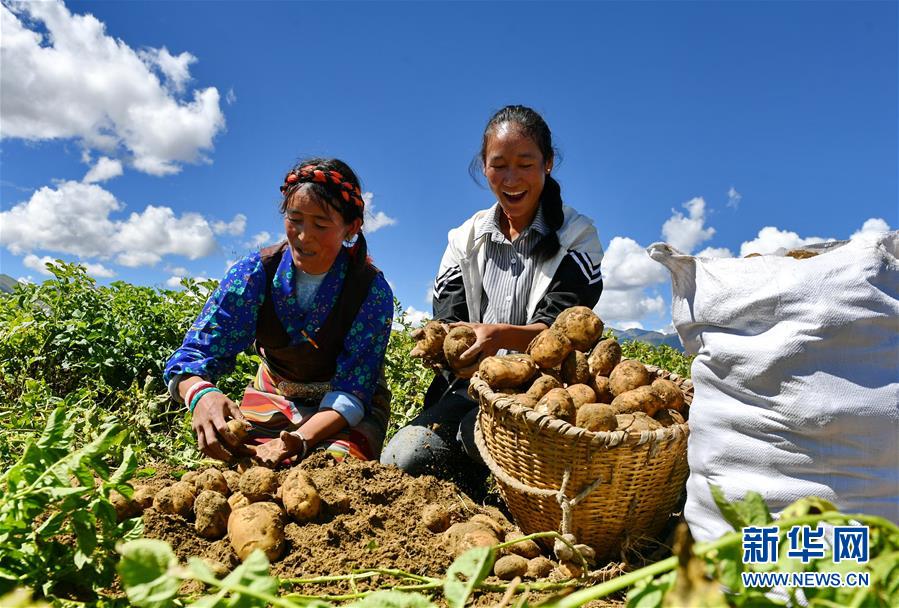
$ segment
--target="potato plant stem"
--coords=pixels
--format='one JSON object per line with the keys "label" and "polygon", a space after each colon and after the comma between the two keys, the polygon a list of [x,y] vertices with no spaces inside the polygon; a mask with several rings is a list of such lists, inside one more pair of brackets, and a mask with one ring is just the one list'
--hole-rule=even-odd
{"label": "potato plant stem", "polygon": [[560,533],[553,531],[545,531],[523,536],[514,540],[501,543],[492,547],[497,551],[506,547],[528,540],[550,537],[560,540],[571,549],[574,554],[578,557],[583,574],[586,575],[589,570],[589,566],[582,554],[576,549],[573,544],[563,537]]}

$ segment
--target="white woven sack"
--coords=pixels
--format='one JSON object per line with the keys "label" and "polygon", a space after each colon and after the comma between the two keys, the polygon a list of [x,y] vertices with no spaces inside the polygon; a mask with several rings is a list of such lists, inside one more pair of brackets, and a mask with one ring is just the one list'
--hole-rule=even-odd
{"label": "white woven sack", "polygon": [[829,500],[845,511],[877,514],[899,523],[899,256],[899,230],[874,236],[818,246],[819,256],[803,259],[771,255],[747,258],[706,259],[685,255],[660,242],[648,247],[649,256],[666,266],[672,274],[672,313],[674,325],[687,351],[697,355],[691,367],[695,393],[690,412],[689,467],[685,516],[696,540],[711,540],[731,530],[711,498],[709,482],[722,487],[728,499],[742,498],[749,490],[760,492],[774,512],[803,496],[816,495]]}

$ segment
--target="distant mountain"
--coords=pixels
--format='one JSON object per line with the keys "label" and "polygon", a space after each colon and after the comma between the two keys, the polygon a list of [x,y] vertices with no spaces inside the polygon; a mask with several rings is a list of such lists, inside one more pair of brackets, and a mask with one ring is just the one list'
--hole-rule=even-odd
{"label": "distant mountain", "polygon": [[19,283],[15,279],[5,274],[0,274],[0,292],[7,293],[13,293],[15,286]]}
{"label": "distant mountain", "polygon": [[684,349],[677,334],[665,334],[658,332],[639,329],[633,329],[621,330],[614,328],[610,328],[615,334],[619,342],[630,340],[640,341],[654,345],[665,344],[683,353]]}

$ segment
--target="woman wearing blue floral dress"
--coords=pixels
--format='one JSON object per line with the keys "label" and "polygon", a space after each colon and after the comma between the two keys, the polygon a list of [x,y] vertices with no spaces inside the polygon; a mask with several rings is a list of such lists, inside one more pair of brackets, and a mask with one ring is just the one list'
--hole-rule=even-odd
{"label": "woman wearing blue floral dress", "polygon": [[[231,267],[187,333],[181,347],[168,360],[164,374],[173,398],[188,405],[200,450],[210,457],[225,460],[250,454],[269,466],[288,459],[302,459],[314,448],[326,449],[340,459],[348,455],[367,460],[379,457],[389,415],[389,398],[381,373],[393,316],[393,294],[382,273],[372,265],[362,231],[364,203],[358,178],[346,164],[336,159],[313,158],[297,164],[285,177],[281,188],[286,240],[246,256]],[[262,361],[253,382],[247,387],[239,406],[214,385],[215,379],[233,369],[237,354],[253,346]],[[226,426],[230,418],[246,421],[250,438],[245,445]]]}

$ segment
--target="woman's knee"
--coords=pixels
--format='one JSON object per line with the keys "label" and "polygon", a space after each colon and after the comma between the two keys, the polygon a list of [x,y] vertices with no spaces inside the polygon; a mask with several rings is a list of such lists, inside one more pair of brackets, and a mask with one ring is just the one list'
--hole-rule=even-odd
{"label": "woman's knee", "polygon": [[412,475],[434,473],[437,467],[446,463],[452,457],[452,447],[436,433],[423,426],[411,425],[400,429],[396,433],[382,450],[380,462],[385,465],[394,465]]}

